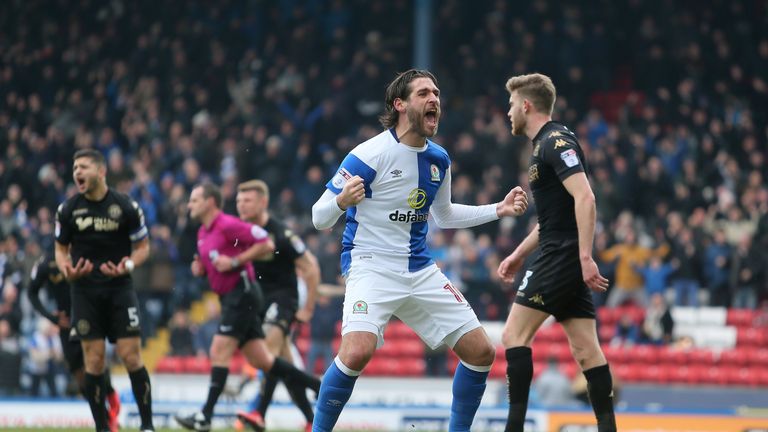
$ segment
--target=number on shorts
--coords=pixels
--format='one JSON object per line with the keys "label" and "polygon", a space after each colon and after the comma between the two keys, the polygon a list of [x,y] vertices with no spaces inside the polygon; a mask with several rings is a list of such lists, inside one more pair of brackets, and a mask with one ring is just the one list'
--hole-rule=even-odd
{"label": "number on shorts", "polygon": [[138,327],[139,323],[139,319],[138,312],[136,307],[130,307],[127,309],[129,320],[129,326],[132,327]]}
{"label": "number on shorts", "polygon": [[448,283],[444,285],[443,289],[447,290],[453,294],[456,299],[458,303],[463,303],[464,299],[462,295],[452,284]]}
{"label": "number on shorts", "polygon": [[524,290],[526,287],[528,282],[528,278],[534,273],[531,271],[526,271],[525,275],[518,289],[520,291]]}

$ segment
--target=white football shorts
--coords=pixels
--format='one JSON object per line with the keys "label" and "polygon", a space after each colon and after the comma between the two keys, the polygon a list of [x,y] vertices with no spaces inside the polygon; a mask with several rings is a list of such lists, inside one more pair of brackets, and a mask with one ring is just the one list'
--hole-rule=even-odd
{"label": "white football shorts", "polygon": [[378,338],[377,347],[381,347],[384,342],[384,329],[393,314],[415,331],[427,345],[434,349],[445,343],[452,348],[464,334],[481,326],[473,310],[461,293],[450,282],[435,264],[416,272],[401,272],[389,270],[371,265],[355,263],[350,270],[346,282],[346,290],[343,310],[342,335],[354,331],[364,331],[376,334]]}

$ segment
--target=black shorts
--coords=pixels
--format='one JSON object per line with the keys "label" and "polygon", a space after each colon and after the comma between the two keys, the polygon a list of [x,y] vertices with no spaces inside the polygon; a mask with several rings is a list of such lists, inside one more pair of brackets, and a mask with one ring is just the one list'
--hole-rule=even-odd
{"label": "black shorts", "polygon": [[262,326],[261,310],[263,302],[259,285],[255,282],[241,279],[236,287],[231,291],[220,296],[221,310],[221,320],[217,334],[237,338],[240,347],[252,339],[261,339],[265,338]]}
{"label": "black shorts", "polygon": [[264,324],[274,325],[282,329],[284,335],[288,335],[295,320],[296,313],[298,309],[298,296],[295,289],[291,290],[282,290],[265,293],[265,307],[262,315]]}
{"label": "black shorts", "polygon": [[90,340],[107,338],[113,344],[118,338],[141,337],[139,307],[138,300],[130,282],[115,286],[72,288],[72,303],[73,317],[72,322],[78,337],[83,340]]}
{"label": "black shorts", "polygon": [[74,373],[76,371],[84,368],[84,360],[82,347],[80,341],[75,337],[70,339],[70,337],[75,331],[71,328],[60,328],[59,334],[63,353],[70,373]]}
{"label": "black shorts", "polygon": [[526,272],[516,296],[515,303],[545,312],[554,316],[557,321],[564,321],[571,318],[596,318],[595,310],[590,290],[583,281],[578,249],[578,240],[548,241],[541,249],[541,253]]}

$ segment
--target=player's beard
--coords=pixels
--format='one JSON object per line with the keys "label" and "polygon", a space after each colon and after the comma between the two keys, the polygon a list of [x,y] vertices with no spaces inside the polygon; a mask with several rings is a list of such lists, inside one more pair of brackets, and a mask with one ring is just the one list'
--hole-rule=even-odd
{"label": "player's beard", "polygon": [[417,135],[425,137],[432,137],[436,135],[438,130],[439,124],[440,111],[439,110],[435,113],[436,119],[436,123],[434,131],[430,131],[424,126],[425,117],[424,113],[413,110],[407,110],[407,117],[411,126],[411,130],[415,132]]}
{"label": "player's beard", "polygon": [[516,111],[513,115],[512,128],[511,133],[516,136],[525,135],[525,130],[527,125],[527,121],[525,115],[520,111]]}

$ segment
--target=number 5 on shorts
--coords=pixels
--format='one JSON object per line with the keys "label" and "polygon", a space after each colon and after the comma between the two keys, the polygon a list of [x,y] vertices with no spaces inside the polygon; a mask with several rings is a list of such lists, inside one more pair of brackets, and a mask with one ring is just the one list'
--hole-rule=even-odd
{"label": "number 5 on shorts", "polygon": [[534,273],[531,271],[526,271],[525,275],[518,289],[518,291],[521,291],[525,289],[528,283],[528,278]]}
{"label": "number 5 on shorts", "polygon": [[132,327],[138,327],[139,323],[139,319],[138,312],[136,307],[129,307],[127,309],[129,320],[129,326]]}

